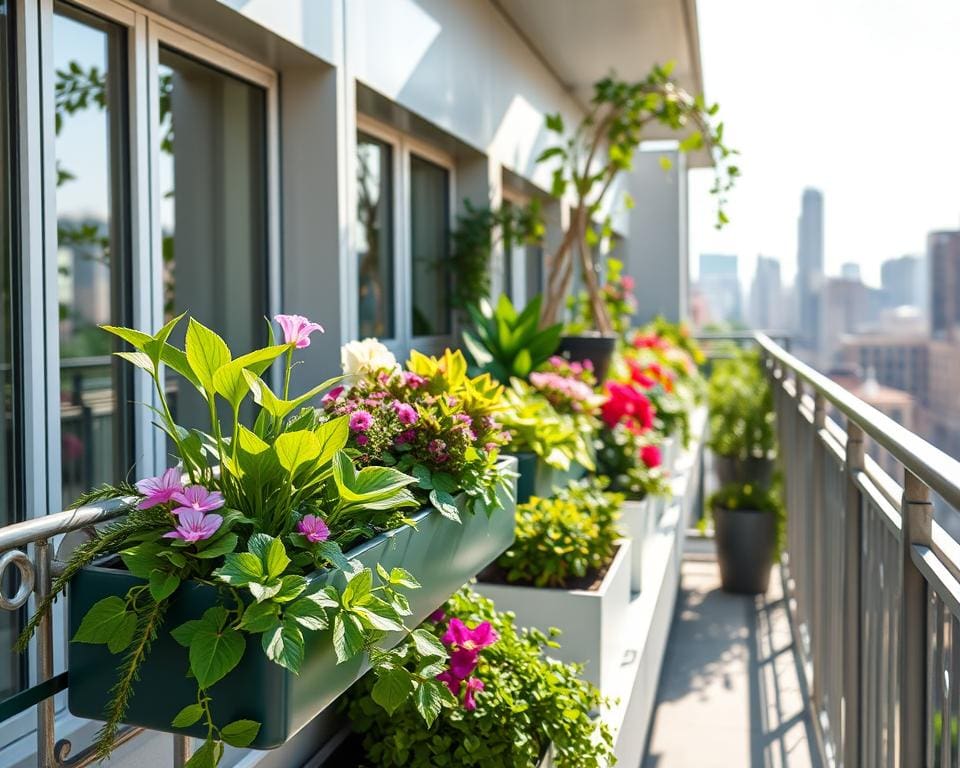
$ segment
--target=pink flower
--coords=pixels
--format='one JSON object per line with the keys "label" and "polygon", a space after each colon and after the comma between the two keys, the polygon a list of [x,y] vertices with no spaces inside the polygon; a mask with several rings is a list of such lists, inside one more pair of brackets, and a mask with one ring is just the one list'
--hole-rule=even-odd
{"label": "pink flower", "polygon": [[330,532],[328,527],[321,517],[311,514],[306,514],[297,524],[297,531],[305,537],[308,542],[313,543],[318,543],[329,539]]}
{"label": "pink flower", "polygon": [[364,410],[357,410],[350,417],[349,424],[350,430],[364,432],[372,425],[373,419],[372,415],[368,412]]}
{"label": "pink flower", "polygon": [[449,662],[450,670],[454,675],[460,679],[465,679],[472,674],[477,665],[478,661],[479,649],[475,648],[470,649],[464,648],[459,648],[451,652]]}
{"label": "pink flower", "polygon": [[395,412],[401,424],[408,426],[415,425],[420,418],[415,408],[408,404],[398,401],[394,401],[393,406]]}
{"label": "pink flower", "polygon": [[499,639],[497,634],[489,622],[483,622],[473,629],[468,628],[466,624],[458,618],[452,618],[446,631],[440,640],[449,647],[462,648],[469,650],[479,650],[490,646]]}
{"label": "pink flower", "polygon": [[404,383],[412,389],[418,389],[425,383],[425,379],[417,374],[408,371],[403,373]]}
{"label": "pink flower", "polygon": [[632,276],[626,275],[621,278],[621,284],[623,289],[628,292],[633,290],[635,286],[635,282]]}
{"label": "pink flower", "polygon": [[428,616],[428,620],[432,622],[437,623],[444,621],[446,615],[442,608],[438,608]]}
{"label": "pink flower", "polygon": [[460,678],[456,677],[452,671],[447,670],[437,675],[436,679],[444,683],[448,688],[453,696],[459,698],[459,694],[462,681]]}
{"label": "pink flower", "polygon": [[466,682],[466,686],[464,696],[464,708],[468,711],[472,711],[476,709],[476,703],[474,698],[474,694],[480,691],[484,690],[484,684],[479,678],[471,677]]}
{"label": "pink flower", "polygon": [[180,491],[174,492],[170,499],[180,505],[172,511],[175,516],[190,511],[201,513],[207,512],[221,508],[225,502],[221,492],[211,491],[200,485],[191,485]]}
{"label": "pink flower", "polygon": [[395,439],[395,443],[398,445],[402,445],[407,444],[414,441],[416,437],[416,432],[411,429],[400,433]]}
{"label": "pink flower", "polygon": [[359,434],[356,438],[356,443],[360,446],[365,446],[369,443],[369,439],[367,435],[363,434]]}
{"label": "pink flower", "polygon": [[331,403],[337,400],[345,389],[343,385],[336,387],[324,395],[321,401],[324,405]]}
{"label": "pink flower", "polygon": [[305,317],[300,315],[289,315],[279,314],[274,317],[283,330],[285,343],[294,344],[296,348],[301,349],[310,345],[310,335],[317,330],[324,334],[324,327],[310,321]]}
{"label": "pink flower", "polygon": [[143,479],[136,483],[137,490],[146,497],[139,502],[138,508],[146,509],[169,502],[173,498],[174,494],[183,490],[180,470],[176,467],[170,467],[161,476]]}
{"label": "pink flower", "polygon": [[164,538],[180,539],[190,543],[210,538],[221,526],[223,519],[219,514],[205,514],[200,511],[186,507],[181,509],[175,530],[164,534]]}
{"label": "pink flower", "polygon": [[649,468],[655,468],[660,466],[662,462],[662,456],[660,448],[655,445],[644,445],[641,449],[640,456],[645,465]]}

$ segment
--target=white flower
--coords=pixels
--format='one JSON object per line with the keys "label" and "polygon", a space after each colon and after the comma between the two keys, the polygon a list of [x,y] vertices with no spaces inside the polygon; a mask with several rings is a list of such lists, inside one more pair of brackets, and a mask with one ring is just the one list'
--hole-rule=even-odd
{"label": "white flower", "polygon": [[375,338],[368,338],[361,341],[352,341],[344,345],[341,349],[341,364],[344,374],[356,376],[370,375],[382,371],[393,372],[399,367],[396,358],[385,345]]}

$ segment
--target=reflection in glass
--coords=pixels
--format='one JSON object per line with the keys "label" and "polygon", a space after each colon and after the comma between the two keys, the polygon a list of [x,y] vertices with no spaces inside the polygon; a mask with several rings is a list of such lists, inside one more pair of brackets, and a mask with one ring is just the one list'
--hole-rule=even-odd
{"label": "reflection in glass", "polygon": [[[9,86],[13,71],[10,64],[13,60],[12,39],[14,31],[8,3],[0,0],[0,399],[0,413],[3,419],[0,431],[0,526],[10,524],[18,518],[15,495],[17,466],[16,457],[16,429],[17,383],[14,379],[13,324],[15,316],[11,291],[11,275],[14,253],[13,228],[12,223],[15,210],[12,199],[14,179],[10,141],[10,109],[11,97]],[[9,651],[19,630],[21,616],[0,610],[0,645],[5,651],[0,657],[0,701],[22,688],[26,671],[20,656]],[[4,578],[2,586],[6,594],[13,594],[17,586],[11,573]]]}
{"label": "reflection in glass", "polygon": [[357,220],[358,224],[357,243],[359,291],[359,331],[361,337],[394,338],[394,291],[392,197],[392,153],[390,145],[360,133],[357,143],[358,164]]}
{"label": "reflection in glass", "polygon": [[414,336],[433,336],[449,334],[451,329],[450,306],[450,278],[448,253],[449,217],[449,175],[447,169],[411,154],[410,161],[410,212],[412,267],[412,324]]}
{"label": "reflection in glass", "polygon": [[61,381],[61,451],[63,502],[73,501],[83,490],[125,477],[130,454],[129,421],[116,403],[129,403],[129,374],[111,354],[115,347],[110,337],[96,326],[107,323],[127,324],[127,283],[126,202],[123,159],[124,143],[124,29],[58,2],[53,20],[53,54],[55,74],[57,252]]}
{"label": "reflection in glass", "polygon": [[[165,314],[167,319],[184,311],[220,334],[236,356],[266,342],[267,274],[266,135],[266,91],[167,48],[159,49],[161,147],[159,169],[164,271]],[[183,426],[209,428],[207,407],[199,395],[167,371],[176,421]],[[181,325],[173,342],[181,343],[186,325]]]}

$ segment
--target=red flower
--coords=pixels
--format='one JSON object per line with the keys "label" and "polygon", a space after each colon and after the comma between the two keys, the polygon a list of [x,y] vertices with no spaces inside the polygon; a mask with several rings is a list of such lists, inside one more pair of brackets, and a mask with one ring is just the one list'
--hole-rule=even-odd
{"label": "red flower", "polygon": [[641,448],[640,457],[646,466],[652,469],[660,466],[662,462],[662,456],[659,446],[650,444],[652,445],[646,445]]}
{"label": "red flower", "polygon": [[623,421],[631,431],[639,433],[652,427],[654,416],[654,409],[649,399],[635,386],[615,381],[608,381],[605,385],[607,399],[601,407],[601,415],[608,427],[612,428]]}

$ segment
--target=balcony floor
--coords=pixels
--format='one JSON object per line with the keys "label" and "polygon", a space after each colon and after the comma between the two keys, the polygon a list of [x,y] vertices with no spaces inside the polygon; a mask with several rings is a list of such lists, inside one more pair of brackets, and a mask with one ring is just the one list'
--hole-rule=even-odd
{"label": "balcony floor", "polygon": [[767,596],[758,598],[732,595],[721,592],[718,567],[712,556],[688,555],[682,566],[680,593],[662,672],[644,768],[819,768],[811,723],[804,701],[779,570],[775,568]]}

